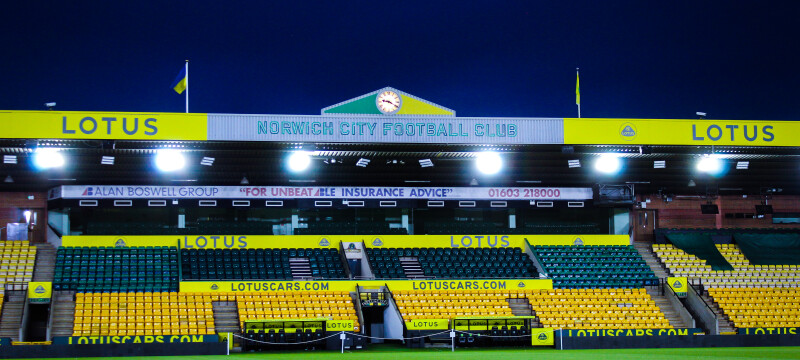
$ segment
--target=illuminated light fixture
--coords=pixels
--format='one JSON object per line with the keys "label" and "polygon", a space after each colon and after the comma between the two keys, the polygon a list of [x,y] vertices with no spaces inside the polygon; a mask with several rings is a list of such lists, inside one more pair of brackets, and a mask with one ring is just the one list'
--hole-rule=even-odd
{"label": "illuminated light fixture", "polygon": [[101,159],[101,164],[104,165],[114,165],[115,161],[115,157],[113,156],[103,156]]}
{"label": "illuminated light fixture", "polygon": [[696,186],[696,182],[692,179],[690,179],[687,185],[689,187],[694,187]]}
{"label": "illuminated light fixture", "polygon": [[179,151],[171,149],[162,149],[157,151],[155,159],[155,164],[158,169],[163,172],[171,172],[183,169],[186,165],[186,161],[184,155]]}
{"label": "illuminated light fixture", "polygon": [[3,160],[4,164],[17,164],[17,156],[15,155],[4,155],[4,156]]}
{"label": "illuminated light fixture", "polygon": [[696,167],[698,171],[714,175],[721,173],[723,169],[722,161],[718,158],[710,155],[705,155],[698,160]]}
{"label": "illuminated light fixture", "polygon": [[741,170],[745,170],[749,168],[749,161],[738,161],[736,167],[736,169]]}
{"label": "illuminated light fixture", "polygon": [[419,162],[420,166],[424,168],[427,167],[433,167],[434,165],[431,159],[420,159]]}
{"label": "illuminated light fixture", "polygon": [[658,160],[653,162],[653,168],[658,169],[664,169],[666,166],[666,164],[664,160]]}
{"label": "illuminated light fixture", "polygon": [[62,154],[56,149],[40,148],[35,151],[33,161],[35,166],[39,169],[47,169],[61,167],[65,164],[65,160]]}
{"label": "illuminated light fixture", "polygon": [[24,216],[26,220],[26,223],[30,224],[31,216],[32,214],[30,210],[25,210],[23,213]]}
{"label": "illuminated light fixture", "polygon": [[498,173],[502,169],[503,163],[502,159],[498,153],[492,152],[482,152],[477,154],[476,159],[476,166],[479,171],[484,174],[489,175],[493,175]]}
{"label": "illuminated light fixture", "polygon": [[582,166],[580,160],[578,159],[574,160],[568,160],[568,167],[571,168],[579,168]]}
{"label": "illuminated light fixture", "polygon": [[206,166],[212,166],[215,160],[215,158],[211,157],[203,157],[200,163],[201,165]]}
{"label": "illuminated light fixture", "polygon": [[617,155],[613,154],[603,154],[595,161],[594,166],[597,171],[601,173],[610,175],[618,173],[622,167],[622,161]]}
{"label": "illuminated light fixture", "polygon": [[295,172],[300,172],[304,171],[310,167],[311,163],[311,158],[308,152],[304,151],[294,151],[288,158],[288,167],[290,171]]}
{"label": "illuminated light fixture", "polygon": [[241,179],[240,184],[243,185],[249,185],[250,183],[246,176],[245,176]]}
{"label": "illuminated light fixture", "polygon": [[13,179],[9,174],[4,180],[5,183],[13,183],[14,181]]}
{"label": "illuminated light fixture", "polygon": [[369,164],[371,160],[365,158],[361,158],[357,161],[356,166],[362,167],[366,167]]}

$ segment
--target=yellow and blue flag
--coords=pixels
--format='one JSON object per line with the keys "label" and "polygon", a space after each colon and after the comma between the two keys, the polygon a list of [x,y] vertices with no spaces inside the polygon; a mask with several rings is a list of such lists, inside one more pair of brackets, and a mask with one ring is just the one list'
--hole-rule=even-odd
{"label": "yellow and blue flag", "polygon": [[580,105],[580,96],[579,77],[579,72],[577,72],[576,75],[576,91],[575,89],[576,95],[576,105]]}
{"label": "yellow and blue flag", "polygon": [[186,90],[187,86],[187,78],[186,67],[184,66],[176,78],[172,85],[172,87],[177,94],[181,94]]}

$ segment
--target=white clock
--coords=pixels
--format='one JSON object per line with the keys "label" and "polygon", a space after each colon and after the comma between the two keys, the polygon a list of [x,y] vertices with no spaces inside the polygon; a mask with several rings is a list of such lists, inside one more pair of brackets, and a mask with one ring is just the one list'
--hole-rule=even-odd
{"label": "white clock", "polygon": [[387,115],[396,113],[401,107],[401,97],[396,93],[392,91],[382,91],[377,97],[376,102],[377,107],[383,114],[387,114]]}

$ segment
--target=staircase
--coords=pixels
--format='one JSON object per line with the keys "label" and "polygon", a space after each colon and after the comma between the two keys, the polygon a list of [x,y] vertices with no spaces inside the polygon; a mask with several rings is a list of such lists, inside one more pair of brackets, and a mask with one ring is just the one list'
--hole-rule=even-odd
{"label": "staircase", "polygon": [[56,256],[56,249],[51,243],[40,243],[35,244],[37,251],[34,272],[32,281],[37,282],[52,282],[54,277],[54,271]]}
{"label": "staircase", "polygon": [[[514,316],[533,316],[535,315],[529,303],[528,299],[518,299],[512,298],[507,300],[508,304],[511,309]],[[541,325],[538,321],[538,317],[531,320],[531,327],[541,327]]]}
{"label": "staircase", "polygon": [[7,301],[3,303],[2,309],[2,313],[0,316],[0,338],[6,337],[12,339],[12,341],[19,341],[19,333],[25,301],[27,300],[26,294],[26,290],[16,290],[12,291],[6,291],[6,297]]}
{"label": "staircase", "polygon": [[700,292],[698,289],[698,293],[701,293],[701,297],[703,301],[707,304],[716,315],[718,319],[719,323],[719,333],[735,333],[736,329],[733,324],[728,317],[714,300],[710,297],[706,291]]}
{"label": "staircase", "polygon": [[634,242],[634,246],[644,260],[654,273],[659,279],[663,279],[670,276],[668,270],[664,265],[657,257],[652,249],[653,242]]}
{"label": "staircase", "polygon": [[312,273],[310,265],[308,258],[290,258],[289,261],[291,271],[293,279],[296,280],[312,278]]}
{"label": "staircase", "polygon": [[424,278],[425,276],[424,272],[421,267],[421,265],[416,257],[400,257],[399,259],[404,271],[407,278]]}
{"label": "staircase", "polygon": [[685,324],[684,322],[678,314],[676,310],[665,296],[660,294],[660,289],[646,288],[647,292],[665,316],[669,322],[672,327],[678,329],[687,328],[691,328],[690,324]]}
{"label": "staircase", "polygon": [[238,310],[237,305],[235,301],[212,301],[212,307],[214,316],[215,330],[217,332],[225,332],[240,333]]}
{"label": "staircase", "polygon": [[52,310],[51,336],[72,336],[73,332],[75,313],[75,299],[74,301],[75,291],[54,291],[52,301],[51,312]]}

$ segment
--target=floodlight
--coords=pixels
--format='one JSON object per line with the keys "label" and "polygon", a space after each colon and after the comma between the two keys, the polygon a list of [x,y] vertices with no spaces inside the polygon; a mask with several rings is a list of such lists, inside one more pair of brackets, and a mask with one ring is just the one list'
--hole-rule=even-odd
{"label": "floodlight", "polygon": [[612,154],[603,154],[596,160],[594,166],[597,171],[601,173],[606,174],[612,175],[617,173],[621,170],[622,166],[622,162],[618,155]]}
{"label": "floodlight", "polygon": [[163,172],[171,172],[183,169],[186,165],[186,161],[184,155],[180,152],[176,150],[170,149],[162,149],[157,151],[155,159],[155,164],[158,169]]}
{"label": "floodlight", "polygon": [[40,148],[35,151],[33,160],[35,166],[39,169],[47,169],[61,167],[65,164],[65,160],[62,154],[57,149],[47,148]]}
{"label": "floodlight", "polygon": [[710,155],[705,155],[701,157],[697,163],[697,170],[701,172],[707,173],[712,175],[716,175],[722,172],[723,168],[722,161],[718,158],[714,156]]}
{"label": "floodlight", "polygon": [[503,163],[502,159],[498,153],[492,152],[482,152],[477,154],[476,161],[476,166],[479,171],[484,174],[488,175],[492,175],[497,173],[501,170]]}
{"label": "floodlight", "polygon": [[288,158],[288,166],[290,171],[295,172],[301,172],[305,170],[309,167],[311,163],[311,159],[309,153],[304,151],[294,151]]}

